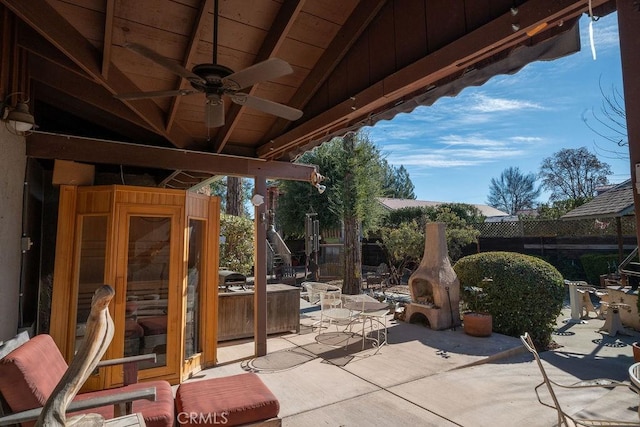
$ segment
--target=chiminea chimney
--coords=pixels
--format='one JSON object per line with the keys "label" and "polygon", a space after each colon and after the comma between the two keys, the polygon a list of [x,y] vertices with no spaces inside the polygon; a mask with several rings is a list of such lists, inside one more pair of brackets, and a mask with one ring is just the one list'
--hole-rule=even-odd
{"label": "chiminea chimney", "polygon": [[456,274],[452,267],[448,257],[445,228],[445,223],[427,223],[425,231],[425,245],[424,254],[420,264],[408,280],[412,302],[406,307],[405,320],[409,322],[417,322],[422,318],[426,319],[430,328],[438,330],[450,328],[460,324],[459,306],[460,294],[460,285]]}

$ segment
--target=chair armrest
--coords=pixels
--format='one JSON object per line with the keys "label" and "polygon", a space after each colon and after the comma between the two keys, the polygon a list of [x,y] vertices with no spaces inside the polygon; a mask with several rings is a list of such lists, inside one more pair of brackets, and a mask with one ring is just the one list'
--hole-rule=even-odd
{"label": "chair armrest", "polygon": [[612,388],[622,386],[628,387],[631,385],[626,382],[622,382],[606,378],[598,378],[596,379],[586,380],[582,380],[575,383],[567,385],[558,383],[552,380],[549,380],[551,383],[559,387],[567,389],[597,388]]}
{"label": "chair armrest", "polygon": [[97,363],[96,368],[119,365],[123,365],[123,384],[126,385],[137,383],[138,379],[138,363],[144,361],[150,360],[156,363],[156,354],[154,353],[132,356],[121,358],[104,360]]}
{"label": "chair armrest", "polygon": [[[155,387],[151,387],[134,391],[118,393],[112,395],[71,402],[67,409],[67,413],[71,412],[82,411],[93,408],[111,405],[125,404],[131,401],[145,399],[151,401],[156,401],[156,391]],[[42,407],[40,407],[1,417],[0,418],[0,426],[22,423],[28,421],[36,420],[42,411]]]}

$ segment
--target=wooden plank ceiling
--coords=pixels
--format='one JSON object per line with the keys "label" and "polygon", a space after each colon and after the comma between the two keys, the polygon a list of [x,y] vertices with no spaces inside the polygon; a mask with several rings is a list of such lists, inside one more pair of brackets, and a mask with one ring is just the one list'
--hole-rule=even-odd
{"label": "wooden plank ceiling", "polygon": [[[536,48],[571,30],[580,14],[587,12],[589,0],[221,0],[218,6],[217,61],[214,55],[214,0],[0,0],[5,22],[11,23],[15,33],[11,38],[3,31],[3,44],[11,43],[13,49],[3,49],[3,57],[17,61],[11,87],[22,86],[30,93],[40,131],[127,142],[144,146],[164,146],[279,163],[283,168],[299,154],[335,136],[432,102],[443,94],[450,94],[453,83],[479,84],[496,73],[514,71],[501,65],[515,56],[518,67],[549,54],[550,48]],[[289,62],[294,72],[243,90],[249,94],[302,110],[303,116],[294,122],[225,100],[225,125],[208,129],[204,122],[205,94],[136,100],[118,100],[112,95],[131,92],[191,89],[191,83],[129,48],[126,43],[142,45],[190,70],[196,65],[215,62],[237,71],[273,57]],[[85,161],[87,139],[66,139],[64,149],[52,143],[56,136],[35,134],[28,138],[28,155]],[[179,187],[189,186],[214,174],[217,170],[191,171],[167,166],[163,184]],[[616,2],[604,0],[592,0],[596,13],[610,13]],[[112,144],[120,163],[139,167],[126,157],[125,144]],[[564,55],[577,47],[571,46],[554,51]]]}

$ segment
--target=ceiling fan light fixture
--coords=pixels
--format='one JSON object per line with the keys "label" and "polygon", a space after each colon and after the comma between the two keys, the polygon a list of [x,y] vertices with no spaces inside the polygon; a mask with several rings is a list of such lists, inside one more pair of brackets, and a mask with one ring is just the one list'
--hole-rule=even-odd
{"label": "ceiling fan light fixture", "polygon": [[205,104],[205,126],[208,128],[214,128],[224,126],[225,122],[224,107],[224,102],[221,96],[216,94],[211,94],[207,96]]}

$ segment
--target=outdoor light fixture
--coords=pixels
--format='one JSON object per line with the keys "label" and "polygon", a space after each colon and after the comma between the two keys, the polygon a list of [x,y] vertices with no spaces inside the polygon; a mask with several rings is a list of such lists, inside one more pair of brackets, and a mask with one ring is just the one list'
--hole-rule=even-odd
{"label": "outdoor light fixture", "polygon": [[256,194],[253,195],[251,199],[251,202],[254,207],[257,207],[263,204],[264,202],[264,196],[261,195],[256,193]]}
{"label": "outdoor light fixture", "polygon": [[326,191],[326,186],[321,184],[319,184],[327,178],[316,171],[315,170],[312,174],[311,179],[311,184],[315,187],[316,187],[319,193],[322,194]]}
{"label": "outdoor light fixture", "polygon": [[11,97],[17,95],[24,95],[24,92],[15,92],[8,95],[0,105],[0,116],[2,120],[6,122],[6,126],[9,131],[17,135],[23,135],[34,127],[35,123],[33,115],[29,113],[28,98],[22,101],[18,101],[14,107],[11,106],[10,101]]}

